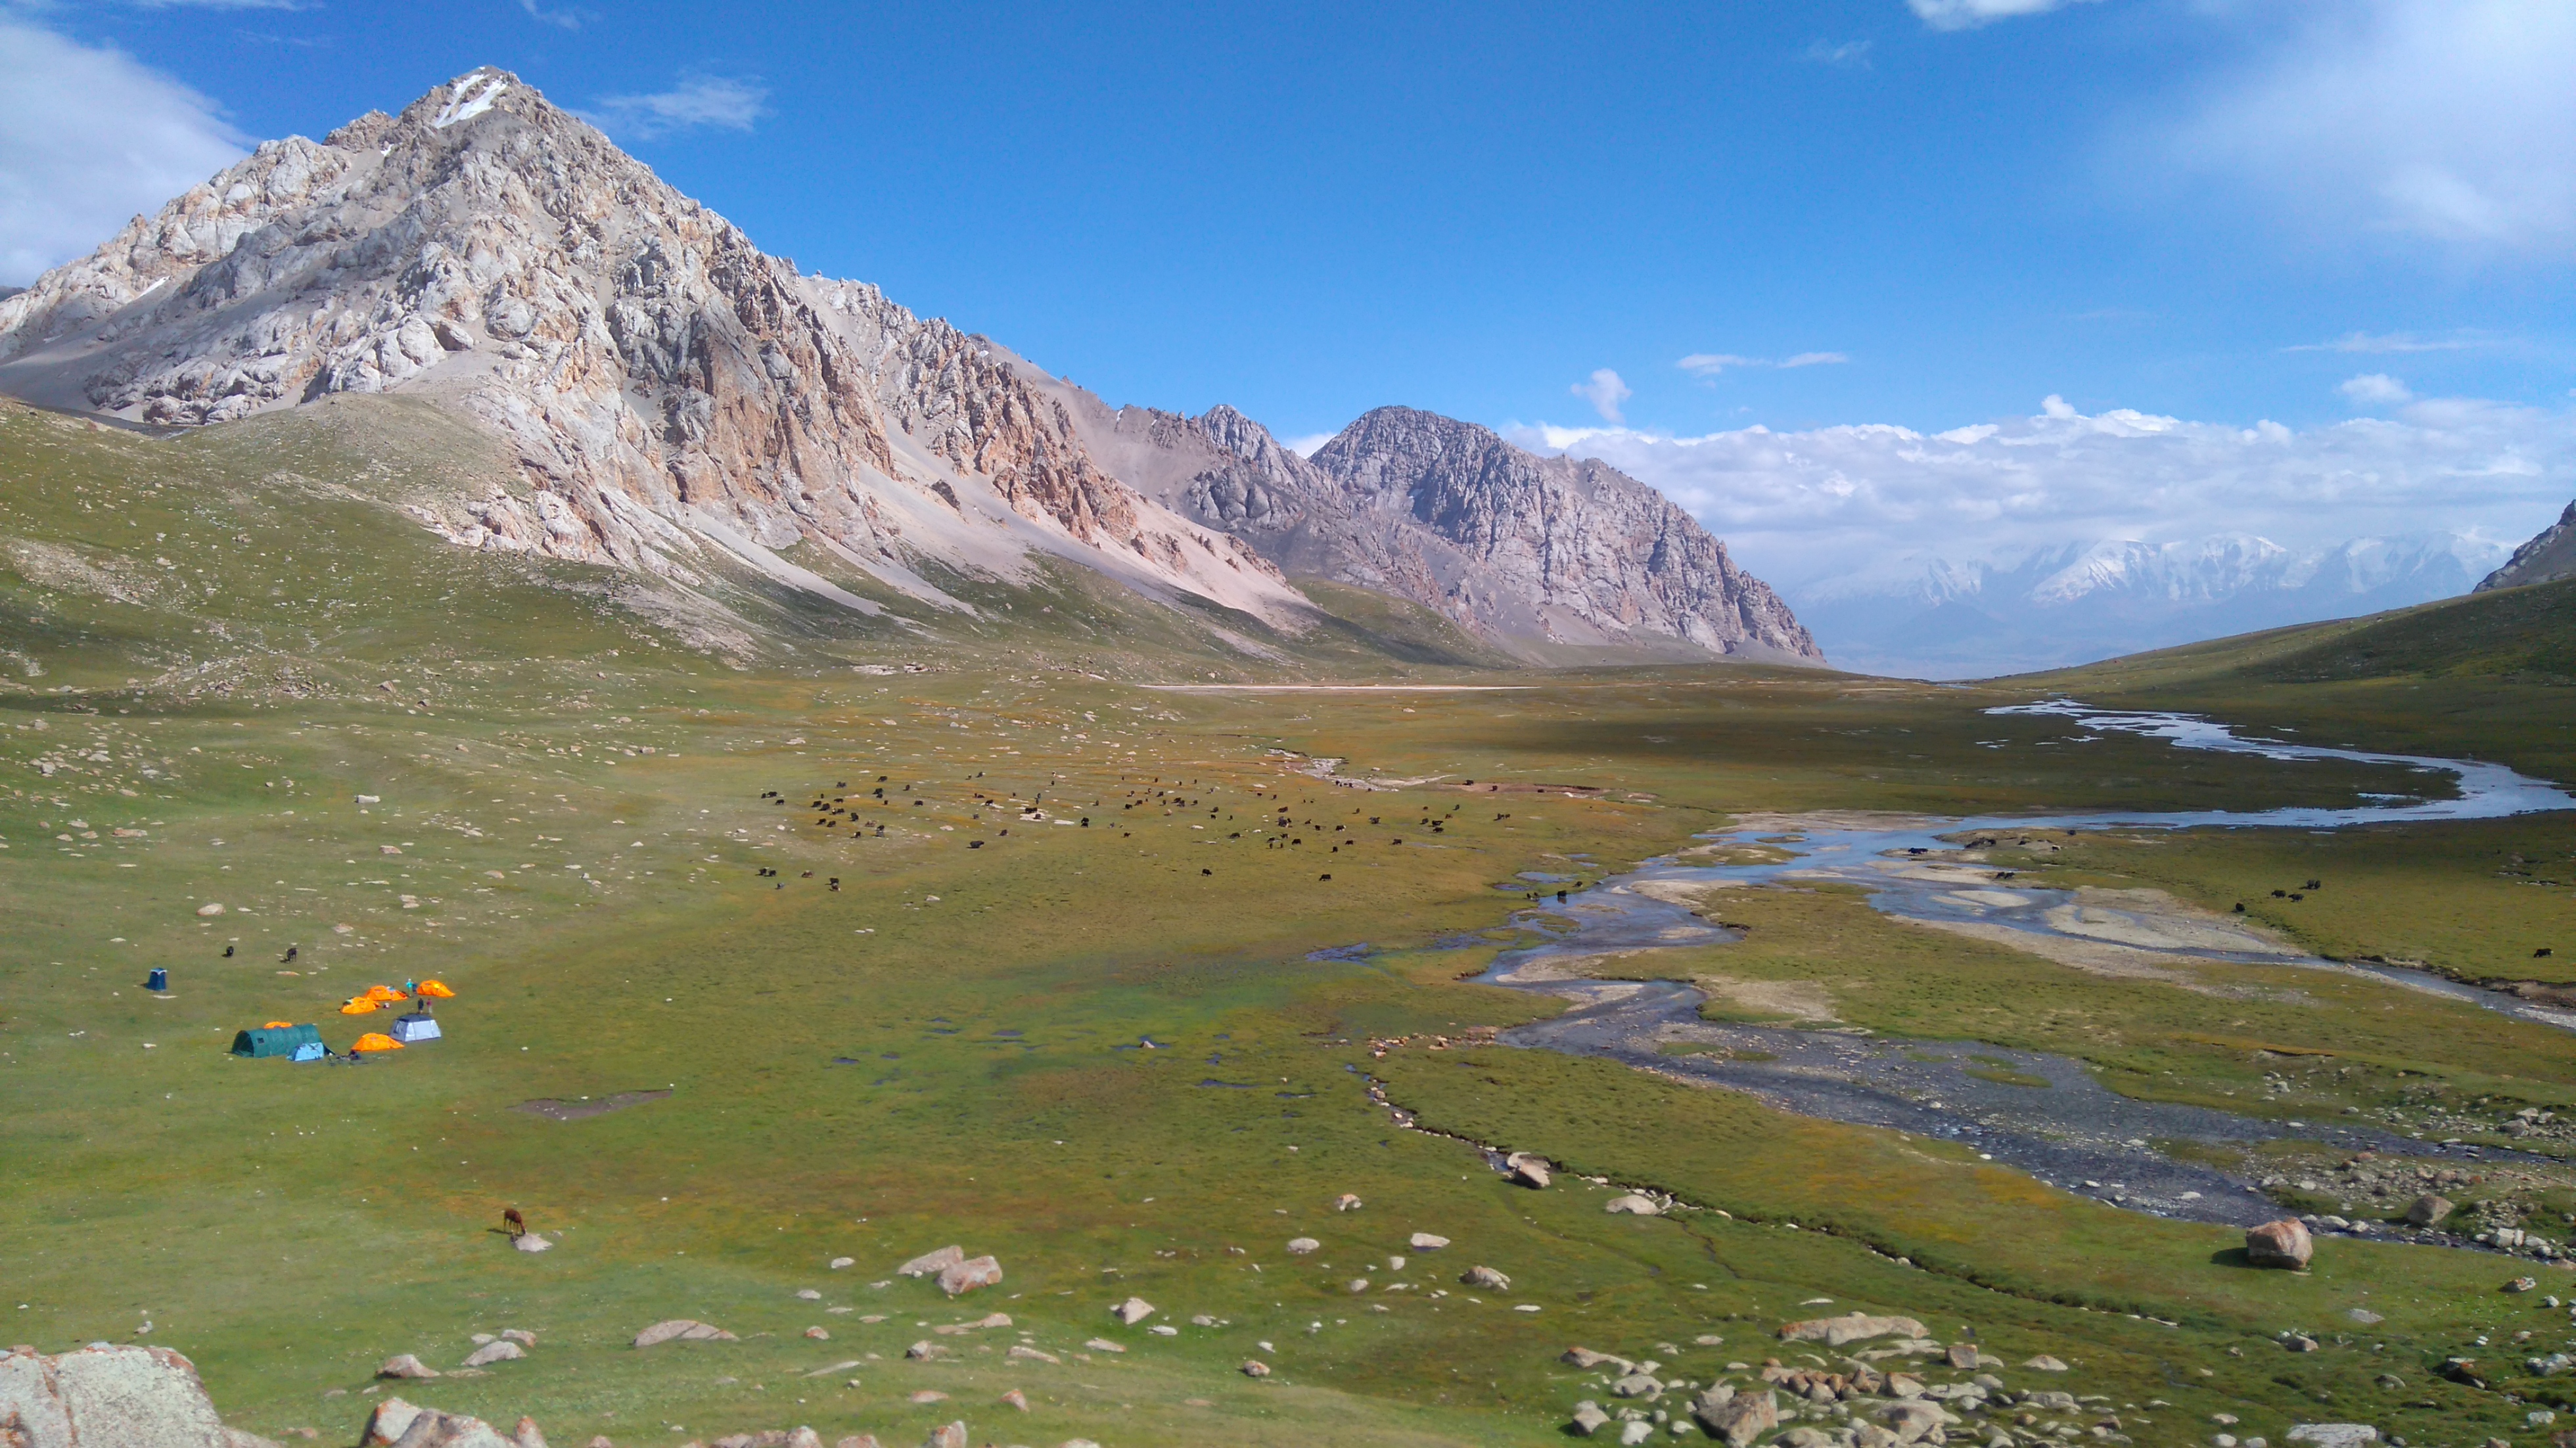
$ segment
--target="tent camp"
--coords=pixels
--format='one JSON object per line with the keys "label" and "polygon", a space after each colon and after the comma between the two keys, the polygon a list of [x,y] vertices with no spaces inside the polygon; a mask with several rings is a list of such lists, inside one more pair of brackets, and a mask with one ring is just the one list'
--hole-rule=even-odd
{"label": "tent camp", "polygon": [[299,1061],[320,1059],[324,1051],[317,1027],[309,1024],[280,1026],[272,1025],[238,1031],[231,1054],[252,1058],[283,1057]]}
{"label": "tent camp", "polygon": [[363,1035],[351,1046],[351,1053],[356,1054],[404,1049],[401,1043],[384,1034],[371,1032]]}
{"label": "tent camp", "polygon": [[425,1012],[411,1012],[398,1017],[392,1026],[391,1035],[397,1042],[408,1044],[441,1038],[441,1032],[436,1018]]}

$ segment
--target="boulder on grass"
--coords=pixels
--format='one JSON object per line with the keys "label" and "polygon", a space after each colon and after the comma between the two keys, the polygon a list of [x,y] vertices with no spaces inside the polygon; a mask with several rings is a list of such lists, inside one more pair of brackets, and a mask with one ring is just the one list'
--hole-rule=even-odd
{"label": "boulder on grass", "polygon": [[1760,1393],[1737,1393],[1722,1399],[1713,1393],[1705,1393],[1693,1404],[1693,1416],[1710,1437],[1723,1441],[1733,1448],[1748,1448],[1755,1440],[1779,1426],[1775,1392],[1767,1389]]}
{"label": "boulder on grass", "polygon": [[1158,1309],[1140,1297],[1132,1296],[1123,1302],[1115,1305],[1109,1310],[1122,1324],[1132,1326],[1153,1315]]}
{"label": "boulder on grass", "polygon": [[1552,1165],[1543,1158],[1524,1152],[1513,1152],[1506,1159],[1506,1176],[1512,1183],[1535,1189],[1547,1188],[1552,1182]]}
{"label": "boulder on grass", "polygon": [[481,1368],[495,1362],[521,1359],[526,1356],[525,1350],[515,1341],[500,1339],[482,1346],[464,1360],[463,1366],[470,1368]]}
{"label": "boulder on grass", "polygon": [[1510,1290],[1509,1276],[1488,1266],[1478,1265],[1470,1268],[1460,1279],[1466,1286],[1499,1292]]}
{"label": "boulder on grass", "polygon": [[394,1440],[393,1448],[518,1448],[512,1441],[480,1419],[423,1408],[414,1416],[401,1436]]}
{"label": "boulder on grass", "polygon": [[2255,1266],[2293,1270],[2305,1270],[2313,1257],[2313,1243],[2307,1228],[2296,1219],[2284,1218],[2249,1228],[2245,1235],[2246,1251],[2250,1262]]}
{"label": "boulder on grass", "polygon": [[911,1277],[932,1276],[967,1260],[960,1246],[949,1245],[918,1256],[902,1264],[897,1270],[898,1274]]}
{"label": "boulder on grass", "polygon": [[442,1375],[438,1372],[425,1366],[414,1354],[397,1354],[387,1359],[376,1372],[376,1377],[384,1379],[433,1379]]}
{"label": "boulder on grass", "polygon": [[1877,1337],[1898,1336],[1915,1340],[1926,1336],[1925,1326],[1915,1318],[1900,1316],[1875,1316],[1854,1312],[1842,1316],[1789,1322],[1779,1328],[1778,1335],[1783,1341],[1820,1341],[1833,1348]]}
{"label": "boulder on grass", "polygon": [[640,1349],[675,1340],[737,1341],[736,1335],[709,1324],[689,1319],[674,1319],[657,1323],[640,1332],[633,1341],[633,1346]]}
{"label": "boulder on grass", "polygon": [[1642,1216],[1656,1216],[1661,1214],[1662,1208],[1650,1198],[1637,1193],[1628,1193],[1614,1197],[1605,1203],[1604,1211],[1613,1214],[1630,1214]]}
{"label": "boulder on grass", "polygon": [[2452,1213],[2455,1204],[2436,1194],[2427,1193],[2419,1196],[2407,1208],[2404,1218],[2407,1223],[2418,1228],[2427,1228],[2438,1225]]}
{"label": "boulder on grass", "polygon": [[941,1290],[952,1297],[974,1289],[997,1285],[1003,1280],[1003,1271],[995,1257],[988,1255],[957,1263],[941,1270],[937,1280]]}
{"label": "boulder on grass", "polygon": [[127,1346],[95,1346],[50,1356],[16,1349],[0,1354],[0,1443],[41,1445],[108,1444],[138,1448],[229,1448],[230,1438],[188,1359],[168,1349]]}

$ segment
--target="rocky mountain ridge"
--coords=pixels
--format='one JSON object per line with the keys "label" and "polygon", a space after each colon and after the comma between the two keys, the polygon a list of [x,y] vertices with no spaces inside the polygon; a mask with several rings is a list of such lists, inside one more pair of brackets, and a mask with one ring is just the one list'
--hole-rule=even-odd
{"label": "rocky mountain ridge", "polygon": [[2517,548],[2507,560],[2477,584],[2475,592],[2557,581],[2576,576],[2576,503],[2569,504],[2557,521]]}
{"label": "rocky mountain ridge", "polygon": [[1822,660],[1785,606],[1674,506],[1604,466],[1532,458],[1477,427],[1399,408],[1372,413],[1312,463],[1230,408],[1195,418],[1104,406],[987,340],[908,312],[870,285],[803,275],[511,74],[486,67],[439,88],[396,115],[369,113],[323,138],[276,141],[0,304],[0,392],[166,428],[212,425],[349,393],[409,392],[461,409],[508,442],[518,475],[475,494],[414,502],[418,520],[463,547],[525,552],[634,570],[689,588],[726,557],[866,612],[878,606],[777,555],[805,541],[905,594],[961,610],[940,575],[1023,580],[1034,555],[1066,557],[1155,597],[1194,594],[1296,632],[1315,612],[1284,574],[1319,576],[1401,595],[1502,643]]}

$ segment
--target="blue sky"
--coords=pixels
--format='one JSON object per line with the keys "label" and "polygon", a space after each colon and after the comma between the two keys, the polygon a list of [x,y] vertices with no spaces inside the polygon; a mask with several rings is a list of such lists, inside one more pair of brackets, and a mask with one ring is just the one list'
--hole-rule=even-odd
{"label": "blue sky", "polygon": [[[210,146],[332,126],[486,63],[515,70],[807,270],[865,279],[1120,401],[1192,411],[1229,401],[1290,437],[1330,432],[1367,407],[1399,401],[1618,456],[1722,528],[1763,536],[1790,573],[1801,512],[1756,520],[1703,493],[1661,444],[1759,427],[1826,438],[1865,423],[1928,432],[2041,416],[2044,396],[2086,418],[2125,409],[2248,437],[2267,420],[2319,440],[2358,416],[2413,430],[2388,467],[2449,482],[2371,514],[2367,526],[2528,533],[2576,491],[2567,441],[2576,347],[2576,8],[2558,0],[1700,0],[1700,4],[1014,7],[596,4],[559,0],[0,3],[20,59],[0,81],[0,254],[19,274],[87,248]],[[2121,512],[2116,465],[2088,483],[2099,506],[2028,520],[2020,536],[2219,527],[2212,499]],[[2324,532],[2313,487],[2288,480],[2266,527]],[[1941,535],[1965,550],[2006,536],[1981,504]],[[44,175],[136,175],[131,202]],[[1901,510],[1877,518],[1877,548],[1929,536]],[[124,68],[117,83],[48,84],[75,62]]]}

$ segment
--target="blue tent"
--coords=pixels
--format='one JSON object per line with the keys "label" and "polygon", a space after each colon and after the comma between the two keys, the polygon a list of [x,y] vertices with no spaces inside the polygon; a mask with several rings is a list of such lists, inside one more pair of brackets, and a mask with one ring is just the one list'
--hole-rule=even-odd
{"label": "blue tent", "polygon": [[238,1032],[231,1054],[252,1058],[285,1057],[295,1061],[319,1060],[325,1052],[317,1027],[311,1024],[249,1029]]}

